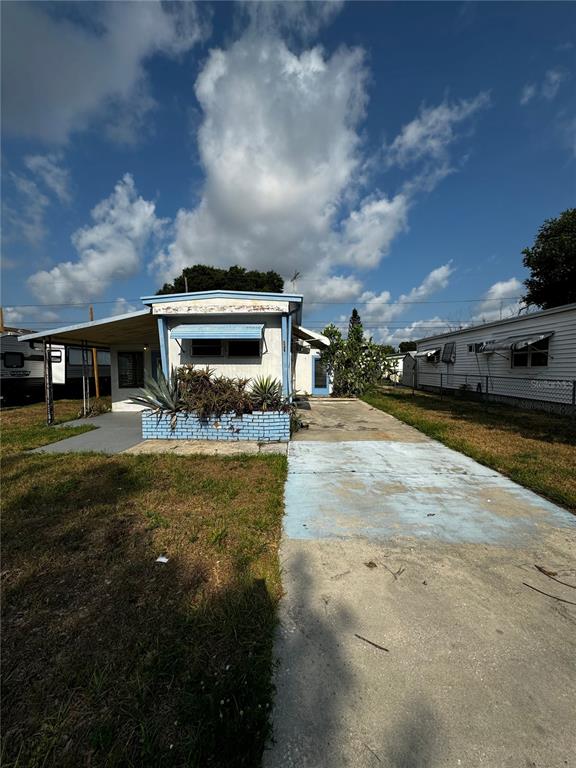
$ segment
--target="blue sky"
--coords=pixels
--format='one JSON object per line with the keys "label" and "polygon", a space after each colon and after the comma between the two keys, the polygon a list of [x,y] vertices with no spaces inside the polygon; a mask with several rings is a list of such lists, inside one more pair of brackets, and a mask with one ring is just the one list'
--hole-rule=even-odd
{"label": "blue sky", "polygon": [[569,3],[291,3],[287,4],[19,3],[2,3],[2,212],[3,220],[2,299],[7,323],[38,329],[86,319],[92,302],[97,318],[138,308],[138,296],[150,294],[187,265],[199,263],[278,270],[306,298],[306,323],[315,328],[345,319],[355,305],[375,338],[393,342],[423,336],[434,328],[492,319],[518,311],[524,277],[521,249],[531,244],[542,221],[574,205],[576,149],[575,54],[576,5]]}

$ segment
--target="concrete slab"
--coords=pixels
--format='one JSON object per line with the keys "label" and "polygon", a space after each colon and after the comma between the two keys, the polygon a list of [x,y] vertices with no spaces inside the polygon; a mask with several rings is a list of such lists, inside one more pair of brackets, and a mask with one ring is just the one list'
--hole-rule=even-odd
{"label": "concrete slab", "polygon": [[141,417],[139,413],[119,413],[106,413],[90,419],[82,419],[66,422],[65,426],[91,425],[98,428],[89,432],[38,448],[34,449],[33,452],[44,453],[63,453],[96,452],[111,454],[120,453],[142,441]]}
{"label": "concrete slab", "polygon": [[576,517],[492,471],[428,438],[400,441],[394,428],[392,440],[300,441],[290,443],[285,522],[281,553],[285,594],[275,652],[279,662],[275,679],[274,743],[264,755],[264,768],[303,766],[307,768],[381,767],[392,768],[546,768],[576,766],[576,733],[573,727],[576,692],[576,606],[547,595],[576,603],[576,590],[553,581],[533,567],[538,564],[558,573],[559,580],[576,585]]}
{"label": "concrete slab", "polygon": [[299,416],[308,427],[296,433],[292,439],[297,442],[308,441],[338,442],[343,441],[383,440],[409,442],[420,442],[426,439],[422,434],[397,420],[393,417],[378,410],[359,400],[328,399],[311,399],[299,409]]}
{"label": "concrete slab", "polygon": [[287,455],[288,443],[261,443],[249,441],[221,441],[150,440],[146,440],[124,451],[130,454],[146,454],[169,453],[177,455],[234,455],[247,454],[251,455],[264,454],[278,454]]}

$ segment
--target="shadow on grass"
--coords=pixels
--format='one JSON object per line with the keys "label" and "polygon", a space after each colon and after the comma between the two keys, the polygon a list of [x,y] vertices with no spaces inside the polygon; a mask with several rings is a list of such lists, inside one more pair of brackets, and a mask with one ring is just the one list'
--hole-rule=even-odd
{"label": "shadow on grass", "polygon": [[[271,656],[276,604],[263,578],[255,578],[239,559],[230,558],[230,569],[222,570],[218,552],[211,557],[191,538],[185,550],[176,546],[167,563],[155,562],[161,552],[141,510],[131,500],[150,481],[137,464],[110,458],[99,458],[85,475],[71,475],[66,469],[67,457],[43,458],[27,462],[28,472],[40,474],[38,482],[8,499],[4,507],[3,679],[2,684],[3,739],[2,766],[258,766],[267,734],[271,691]],[[50,484],[41,478],[49,460],[53,476]]]}
{"label": "shadow on grass", "polygon": [[[408,390],[395,390],[389,389],[384,392],[373,392],[365,398],[373,406],[379,399],[389,402],[398,407],[404,406],[416,409],[424,416],[430,415],[442,418],[447,416],[454,419],[504,431],[529,439],[535,439],[552,443],[576,444],[576,420],[556,414],[518,409],[495,402],[484,402],[469,398],[447,395],[442,399],[435,395],[418,391],[414,395]],[[437,425],[441,431],[443,425]]]}

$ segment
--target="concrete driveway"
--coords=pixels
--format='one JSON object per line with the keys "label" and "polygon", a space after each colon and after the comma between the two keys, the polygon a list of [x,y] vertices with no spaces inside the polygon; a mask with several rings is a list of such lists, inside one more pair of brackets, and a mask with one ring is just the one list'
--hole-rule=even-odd
{"label": "concrete driveway", "polygon": [[[285,594],[275,652],[278,659],[273,743],[263,759],[265,768],[303,767],[462,768],[550,768],[576,766],[576,605],[576,590],[565,585],[576,583],[576,517],[492,471],[362,403],[313,402],[309,430],[290,445],[285,524],[281,553]],[[535,569],[542,565],[564,585]]]}

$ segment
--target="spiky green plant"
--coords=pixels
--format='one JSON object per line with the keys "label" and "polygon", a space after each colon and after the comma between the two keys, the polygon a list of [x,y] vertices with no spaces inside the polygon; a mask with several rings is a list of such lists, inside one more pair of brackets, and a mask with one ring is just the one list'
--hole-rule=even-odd
{"label": "spiky green plant", "polygon": [[262,376],[255,379],[252,384],[250,392],[250,396],[255,408],[262,411],[275,410],[282,410],[285,405],[285,399],[283,396],[281,383],[276,379],[270,376]]}
{"label": "spiky green plant", "polygon": [[168,380],[159,368],[156,380],[145,371],[145,386],[139,390],[137,394],[130,399],[131,403],[143,406],[159,416],[166,414],[170,415],[171,430],[175,430],[178,414],[185,409],[180,393],[177,371],[173,369]]}

